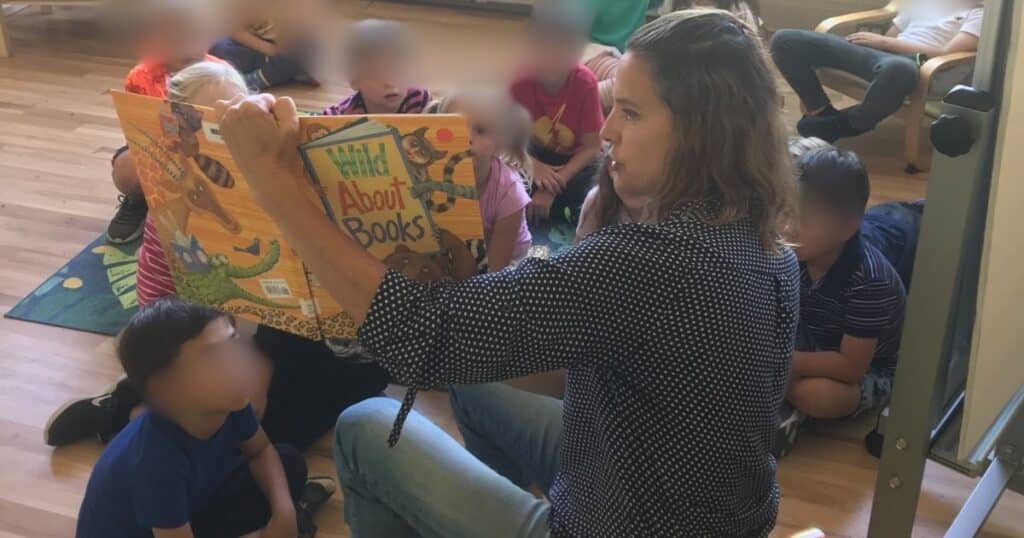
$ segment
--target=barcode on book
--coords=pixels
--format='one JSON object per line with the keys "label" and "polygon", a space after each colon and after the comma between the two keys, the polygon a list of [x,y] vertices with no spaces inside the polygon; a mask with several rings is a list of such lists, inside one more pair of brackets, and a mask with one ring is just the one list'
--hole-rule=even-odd
{"label": "barcode on book", "polygon": [[259,282],[264,293],[267,298],[291,298],[292,294],[288,285],[284,279],[261,279]]}
{"label": "barcode on book", "polygon": [[315,317],[319,310],[318,303],[314,300],[304,299],[300,299],[299,303],[302,314],[306,317]]}
{"label": "barcode on book", "polygon": [[225,144],[221,136],[220,131],[219,124],[208,122],[203,122],[202,127],[205,138],[212,143]]}

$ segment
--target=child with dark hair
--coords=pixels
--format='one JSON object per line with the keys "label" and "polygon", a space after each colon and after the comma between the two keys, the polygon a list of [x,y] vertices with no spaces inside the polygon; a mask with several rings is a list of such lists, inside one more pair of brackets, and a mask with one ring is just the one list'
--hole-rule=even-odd
{"label": "child with dark hair", "polygon": [[431,93],[426,89],[409,85],[413,44],[404,25],[395,21],[369,19],[356,23],[350,29],[344,54],[350,85],[355,91],[338,103],[323,110],[323,115],[390,114],[403,114],[422,113],[431,100]]}
{"label": "child with dark hair", "polygon": [[887,404],[892,389],[905,305],[905,291],[899,275],[881,252],[861,239],[860,228],[870,191],[868,175],[860,159],[853,153],[830,147],[807,152],[798,160],[798,177],[801,199],[799,228],[792,238],[800,265],[801,298],[797,340],[787,401],[793,407],[785,410],[775,449],[777,454],[785,454],[793,444],[802,417],[837,418],[850,416]]}
{"label": "child with dark hair", "polygon": [[256,353],[238,338],[233,319],[213,310],[168,298],[159,300],[135,314],[121,336],[117,352],[131,384],[141,393],[148,408],[110,441],[92,472],[81,507],[76,534],[78,538],[190,536],[238,536],[262,530],[261,536],[297,536],[295,503],[308,476],[303,455],[286,445],[271,446],[250,404],[255,374]]}
{"label": "child with dark hair", "polygon": [[[875,248],[884,255],[899,275],[907,293],[909,294],[915,255],[926,201],[922,199],[914,201],[898,201],[879,204],[871,207],[865,211],[860,228],[861,239]],[[803,155],[819,149],[835,149],[833,145],[820,139],[795,137],[789,144],[790,154],[798,168]]]}
{"label": "child with dark hair", "polygon": [[604,120],[596,76],[580,62],[590,29],[590,22],[584,9],[574,9],[572,3],[558,2],[542,2],[535,7],[529,26],[528,36],[529,64],[522,75],[511,85],[511,94],[531,115],[533,121],[530,153],[532,158],[533,186],[528,214],[532,222],[552,220],[574,224],[578,222],[582,204],[592,185],[601,146],[599,133]]}

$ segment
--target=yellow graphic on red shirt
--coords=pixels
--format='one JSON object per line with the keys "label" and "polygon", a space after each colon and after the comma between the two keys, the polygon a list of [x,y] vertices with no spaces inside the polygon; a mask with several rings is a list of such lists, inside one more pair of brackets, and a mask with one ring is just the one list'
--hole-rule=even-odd
{"label": "yellow graphic on red shirt", "polygon": [[566,104],[563,104],[553,119],[546,115],[539,118],[534,122],[533,129],[533,136],[540,145],[559,153],[567,154],[571,153],[575,145],[575,135],[571,129],[559,121],[564,113]]}

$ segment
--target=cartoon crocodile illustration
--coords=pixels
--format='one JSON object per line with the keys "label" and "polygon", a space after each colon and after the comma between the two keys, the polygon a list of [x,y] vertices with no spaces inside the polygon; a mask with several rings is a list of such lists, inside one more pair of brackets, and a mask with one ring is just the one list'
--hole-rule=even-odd
{"label": "cartoon crocodile illustration", "polygon": [[207,255],[194,236],[190,236],[186,244],[176,240],[175,249],[175,263],[189,267],[191,271],[172,271],[177,291],[181,296],[200,303],[216,307],[220,307],[233,300],[238,299],[269,308],[298,309],[299,305],[288,305],[260,297],[243,289],[235,283],[233,279],[244,279],[256,277],[269,271],[277,264],[280,254],[280,246],[277,240],[270,240],[266,255],[255,264],[247,267],[232,265],[224,254]]}

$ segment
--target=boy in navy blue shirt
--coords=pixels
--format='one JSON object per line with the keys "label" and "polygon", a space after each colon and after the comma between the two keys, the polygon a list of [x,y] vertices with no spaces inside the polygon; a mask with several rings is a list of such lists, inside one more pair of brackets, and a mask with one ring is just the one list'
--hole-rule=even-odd
{"label": "boy in navy blue shirt", "polygon": [[887,403],[892,389],[905,306],[905,292],[898,273],[877,249],[861,239],[860,228],[870,190],[868,176],[861,161],[855,154],[830,147],[811,151],[801,157],[797,164],[801,199],[799,229],[793,238],[801,270],[801,301],[797,340],[792,369],[792,380],[787,396],[792,412],[783,414],[782,432],[791,447],[801,417],[836,418],[851,416]]}
{"label": "boy in navy blue shirt", "polygon": [[238,338],[232,318],[212,310],[168,298],[156,301],[135,315],[121,336],[117,352],[130,382],[143,394],[148,410],[132,421],[108,445],[93,470],[80,511],[76,536],[80,538],[100,538],[236,536],[294,537],[298,534],[294,501],[305,483],[307,471],[302,455],[287,446],[271,446],[249,402],[254,376],[254,353]]}

